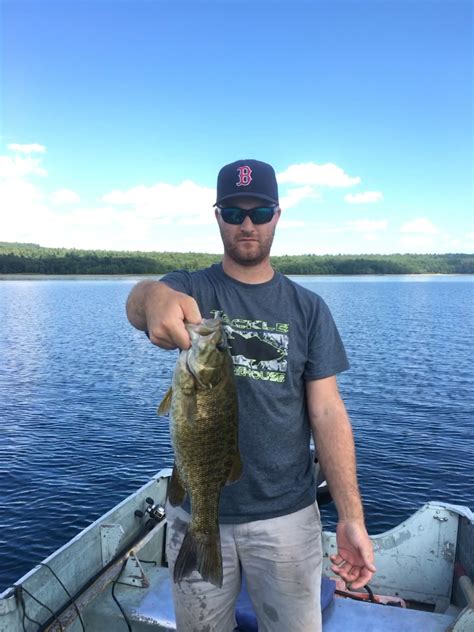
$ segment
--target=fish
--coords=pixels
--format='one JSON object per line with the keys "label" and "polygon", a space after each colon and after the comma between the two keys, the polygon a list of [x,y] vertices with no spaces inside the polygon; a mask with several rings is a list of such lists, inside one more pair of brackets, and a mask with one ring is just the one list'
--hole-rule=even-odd
{"label": "fish", "polygon": [[196,569],[204,580],[222,588],[223,573],[219,526],[219,504],[222,487],[241,479],[243,467],[238,444],[238,402],[232,360],[221,318],[203,319],[199,324],[184,323],[190,336],[191,348],[180,352],[173,374],[172,385],[158,408],[158,415],[170,414],[170,428],[175,460],[168,493],[168,500],[172,506],[180,505],[188,494],[191,510],[191,517],[174,566],[173,581],[179,583]]}

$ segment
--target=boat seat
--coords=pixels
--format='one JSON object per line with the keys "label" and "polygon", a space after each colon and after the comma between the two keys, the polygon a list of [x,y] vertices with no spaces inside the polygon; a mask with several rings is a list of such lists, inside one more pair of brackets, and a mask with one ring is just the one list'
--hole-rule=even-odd
{"label": "boat seat", "polygon": [[391,606],[386,606],[343,598],[335,598],[323,613],[323,632],[346,632],[350,631],[365,632],[445,632],[455,619],[455,615],[440,614]]}

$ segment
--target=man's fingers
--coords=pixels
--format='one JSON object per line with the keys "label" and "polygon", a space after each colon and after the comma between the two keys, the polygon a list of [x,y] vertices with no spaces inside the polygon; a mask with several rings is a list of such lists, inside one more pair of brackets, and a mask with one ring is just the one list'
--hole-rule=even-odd
{"label": "man's fingers", "polygon": [[157,328],[151,327],[148,332],[148,336],[151,342],[155,345],[161,348],[168,350],[176,349],[178,345],[173,340],[168,334],[163,334],[163,330],[161,328]]}
{"label": "man's fingers", "polygon": [[201,322],[202,318],[198,305],[194,298],[184,295],[180,303],[183,314],[184,320],[185,321],[192,324],[197,324]]}
{"label": "man's fingers", "polygon": [[373,576],[373,573],[368,570],[366,567],[362,568],[359,576],[356,580],[352,581],[351,589],[357,589],[361,588],[369,583]]}
{"label": "man's fingers", "polygon": [[366,585],[372,578],[375,571],[375,567],[371,560],[371,552],[365,555],[361,552],[360,557],[363,562],[364,560],[364,565],[351,564],[348,560],[344,559],[340,554],[331,555],[330,559],[332,563],[331,570],[347,582],[351,584],[353,588],[360,588]]}
{"label": "man's fingers", "polygon": [[347,582],[350,586],[350,590],[358,589],[363,587],[370,582],[374,574],[365,567],[361,568],[360,567],[340,566],[332,566],[331,570]]}
{"label": "man's fingers", "polygon": [[184,321],[177,321],[174,327],[170,332],[173,340],[180,349],[189,349],[191,345],[189,334],[184,325]]}
{"label": "man's fingers", "polygon": [[349,581],[353,582],[354,581],[361,575],[361,568],[356,566],[349,569],[348,572]]}
{"label": "man's fingers", "polygon": [[168,350],[173,350],[177,348],[177,345],[172,344],[167,341],[163,340],[158,341],[160,342],[154,343],[155,344],[161,348]]}
{"label": "man's fingers", "polygon": [[333,571],[347,582],[351,582],[359,577],[359,570],[355,567],[351,567],[350,565],[346,567],[330,567]]}
{"label": "man's fingers", "polygon": [[367,569],[373,573],[377,572],[376,571],[376,568],[373,561],[373,555],[372,551],[361,551],[361,554],[364,565]]}
{"label": "man's fingers", "polygon": [[203,320],[198,305],[194,298],[184,295],[183,295],[179,305],[181,309],[181,314],[179,318],[164,324],[168,330],[170,337],[177,347],[186,350],[190,348],[191,343],[189,334],[185,327],[185,322],[193,324],[198,324]]}
{"label": "man's fingers", "polygon": [[347,581],[349,579],[351,566],[346,563],[342,563],[344,564],[336,565],[332,565],[331,568],[332,571]]}

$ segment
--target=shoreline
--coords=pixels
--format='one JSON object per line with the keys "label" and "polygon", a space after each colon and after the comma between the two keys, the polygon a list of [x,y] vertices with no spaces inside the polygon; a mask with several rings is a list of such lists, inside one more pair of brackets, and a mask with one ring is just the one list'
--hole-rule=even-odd
{"label": "shoreline", "polygon": [[[106,280],[122,279],[125,280],[137,278],[138,279],[160,279],[167,273],[157,274],[136,274],[132,273],[128,274],[56,274],[31,273],[0,273],[0,281],[17,280]],[[380,273],[358,274],[301,274],[293,273],[287,274],[284,276],[307,278],[307,277],[328,278],[360,278],[377,277],[382,278],[405,277],[412,277],[416,278],[427,277],[460,277],[465,278],[474,277],[474,273]]]}

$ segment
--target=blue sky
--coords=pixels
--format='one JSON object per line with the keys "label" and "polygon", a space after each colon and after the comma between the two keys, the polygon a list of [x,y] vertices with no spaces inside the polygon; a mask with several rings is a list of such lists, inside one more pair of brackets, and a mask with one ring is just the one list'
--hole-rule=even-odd
{"label": "blue sky", "polygon": [[452,1],[257,1],[83,1],[2,0],[1,11],[0,241],[30,241],[47,246],[131,250],[166,250],[222,252],[212,209],[217,171],[224,164],[240,158],[256,158],[272,163],[278,175],[283,212],[274,245],[274,254],[316,253],[473,252],[474,235],[472,177],[473,158],[472,73],[473,3]]}

